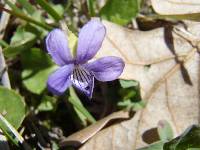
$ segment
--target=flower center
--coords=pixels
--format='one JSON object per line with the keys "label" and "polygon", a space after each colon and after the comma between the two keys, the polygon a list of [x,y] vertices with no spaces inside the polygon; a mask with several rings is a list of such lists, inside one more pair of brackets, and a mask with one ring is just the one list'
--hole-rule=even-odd
{"label": "flower center", "polygon": [[75,65],[75,67],[73,71],[73,72],[70,77],[72,82],[74,86],[78,88],[80,90],[88,95],[90,95],[90,92],[93,92],[91,91],[93,88],[94,80],[94,76],[88,71],[86,69],[79,65]]}

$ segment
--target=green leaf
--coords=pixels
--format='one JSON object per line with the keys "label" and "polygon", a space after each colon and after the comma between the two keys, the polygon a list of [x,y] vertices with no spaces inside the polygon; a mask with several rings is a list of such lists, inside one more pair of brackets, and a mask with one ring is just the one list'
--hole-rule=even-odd
{"label": "green leaf", "polygon": [[76,94],[73,88],[70,88],[70,95],[69,100],[71,103],[77,116],[79,120],[79,123],[81,120],[81,125],[86,126],[87,126],[87,120],[90,120],[91,117],[91,120],[95,120],[94,119],[89,112],[88,113],[86,108],[85,110],[85,108]]}
{"label": "green leaf", "polygon": [[194,125],[190,127],[185,131],[185,132],[178,137],[164,144],[164,150],[188,150],[190,148],[200,148],[200,126],[198,125]]}
{"label": "green leaf", "polygon": [[[40,35],[39,31],[29,31],[31,30],[30,26],[26,25],[28,26],[19,26],[16,31],[14,35],[13,37],[12,35],[10,46],[6,47],[3,51],[5,56],[8,57],[13,57],[22,52],[26,50],[29,50],[35,43],[37,39],[38,38],[36,37]],[[37,33],[37,36],[36,35]]]}
{"label": "green leaf", "polygon": [[[64,5],[59,4],[53,5],[55,4],[50,4],[53,9],[57,12],[59,16],[63,16],[65,11],[64,7],[62,6]],[[52,15],[47,14],[50,16]]]}
{"label": "green leaf", "polygon": [[132,88],[127,88],[129,89],[122,89],[120,92],[121,95],[123,95],[123,100],[132,99],[134,102],[134,99],[137,93],[137,91]]}
{"label": "green leaf", "polygon": [[158,126],[157,130],[158,128],[158,133],[161,140],[165,142],[171,140],[172,140],[174,135],[173,136],[173,131],[169,123],[165,120],[160,120],[162,121],[159,121]]}
{"label": "green leaf", "polygon": [[59,148],[58,144],[54,141],[52,141],[52,150],[59,150]]}
{"label": "green leaf", "polygon": [[36,0],[37,3],[45,10],[47,10],[45,11],[49,13],[47,14],[49,14],[57,21],[61,20],[62,18],[50,4],[44,0]]}
{"label": "green leaf", "polygon": [[25,116],[26,111],[25,110],[25,104],[23,98],[18,94],[14,91],[0,86],[0,112],[9,122],[15,129],[19,128]]}
{"label": "green leaf", "polygon": [[137,150],[163,150],[163,145],[164,143],[160,141],[155,143],[154,143],[150,145],[147,147],[139,149]]}
{"label": "green leaf", "polygon": [[45,95],[44,97],[43,95],[41,102],[38,107],[37,110],[37,111],[41,111],[39,112],[44,111],[51,111],[55,108],[54,107],[56,100],[54,97],[52,97]]}
{"label": "green leaf", "polygon": [[27,50],[29,49],[35,44],[36,40],[37,39],[33,39],[29,41],[27,41],[27,42],[20,45],[12,45],[8,47],[4,48],[3,52],[6,58],[7,57],[14,57],[22,52]]}
{"label": "green leaf", "polygon": [[137,81],[129,80],[119,80],[120,82],[121,87],[124,88],[128,88],[138,86],[138,82]]}
{"label": "green leaf", "polygon": [[[37,25],[33,24],[29,24],[29,25],[32,29],[31,31],[35,33],[36,33],[37,37],[41,37],[40,38],[42,41],[48,33],[49,31]],[[42,10],[38,10],[34,12],[31,17],[37,21],[43,23],[45,23],[45,18],[43,16],[43,12]]]}
{"label": "green leaf", "polygon": [[93,117],[87,110],[83,105],[78,97],[75,92],[73,88],[71,86],[70,89],[70,94],[69,101],[74,107],[77,112],[78,110],[79,115],[78,113],[79,116],[81,112],[82,116],[81,114],[82,119],[83,119],[83,115],[82,117],[83,114],[91,123],[95,123],[96,121]]}
{"label": "green leaf", "polygon": [[39,49],[35,48],[32,49],[28,51],[23,51],[25,52],[21,54],[22,67],[23,65],[24,70],[22,71],[22,75],[23,83],[27,89],[36,94],[41,94],[46,87],[46,82],[49,75],[51,73],[57,68],[52,62],[50,58],[46,53]]}
{"label": "green leaf", "polygon": [[29,41],[35,38],[36,36],[35,34],[29,31],[28,31],[26,26],[19,26],[16,31],[14,35],[12,36],[10,44],[13,45],[19,45],[27,42],[28,41]]}
{"label": "green leaf", "polygon": [[144,108],[146,105],[146,103],[144,101],[134,102],[129,99],[127,100],[121,101],[117,103],[117,106],[121,108],[126,108],[124,109],[131,110],[129,109],[136,111],[137,111]]}
{"label": "green leaf", "polygon": [[[78,118],[78,123],[85,127],[88,125],[88,121],[86,120],[88,120],[86,116],[80,111],[79,112],[79,108],[78,110],[74,105],[73,107]],[[75,117],[74,116],[74,118],[75,118]]]}
{"label": "green leaf", "polygon": [[108,0],[104,7],[101,9],[100,14],[101,17],[108,20],[121,25],[125,25],[131,21],[133,17],[134,18],[138,14],[139,10],[139,1],[137,0]]}
{"label": "green leaf", "polygon": [[123,80],[119,80],[120,82],[120,84],[122,88],[120,89],[119,93],[121,97],[121,102],[120,100],[117,104],[121,109],[124,108],[128,110],[139,110],[145,107],[145,105],[146,105],[144,101],[142,101],[140,94],[140,87],[138,82],[137,81]]}

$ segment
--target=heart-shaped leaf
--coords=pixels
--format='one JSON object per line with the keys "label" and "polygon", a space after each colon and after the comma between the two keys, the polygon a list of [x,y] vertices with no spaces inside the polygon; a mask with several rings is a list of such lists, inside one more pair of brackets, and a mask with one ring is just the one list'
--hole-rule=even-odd
{"label": "heart-shaped leaf", "polygon": [[21,55],[22,64],[24,69],[22,73],[23,83],[27,89],[34,93],[39,94],[46,88],[46,82],[50,73],[54,70],[55,70],[56,67],[52,62],[50,58],[46,53],[39,49],[34,48],[28,51],[24,51]]}
{"label": "heart-shaped leaf", "polygon": [[19,128],[25,116],[26,112],[25,108],[25,104],[23,98],[18,94],[14,91],[0,86],[0,112],[9,122],[15,129]]}

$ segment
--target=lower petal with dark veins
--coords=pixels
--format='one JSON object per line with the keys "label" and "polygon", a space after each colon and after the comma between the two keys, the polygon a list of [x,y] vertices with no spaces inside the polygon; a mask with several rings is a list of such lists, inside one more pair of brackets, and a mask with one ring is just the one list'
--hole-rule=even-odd
{"label": "lower petal with dark veins", "polygon": [[84,93],[87,97],[92,98],[92,96],[94,85],[94,78],[93,74],[82,67],[83,66],[77,65],[73,71],[72,76],[71,74],[71,79],[73,86],[77,88],[80,92]]}

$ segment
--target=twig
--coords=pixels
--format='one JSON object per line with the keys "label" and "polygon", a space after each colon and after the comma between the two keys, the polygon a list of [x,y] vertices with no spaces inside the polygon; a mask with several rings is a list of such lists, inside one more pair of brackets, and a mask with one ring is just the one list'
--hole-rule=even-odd
{"label": "twig", "polygon": [[199,37],[196,36],[189,32],[185,29],[184,28],[180,28],[174,27],[173,32],[174,30],[174,34],[175,33],[179,36],[184,39],[188,42],[193,46],[199,46],[198,42],[199,43],[200,42]]}
{"label": "twig", "polygon": [[[6,66],[5,60],[4,57],[1,46],[0,47],[0,67],[1,77],[0,75],[1,81],[1,85],[10,89],[11,88],[10,83],[10,82],[7,71]],[[2,12],[0,20],[0,39],[2,39],[3,38],[5,29],[8,23],[8,22],[10,15],[8,13]],[[1,134],[0,132],[0,141],[2,141],[4,142],[1,142],[0,147],[3,149],[8,150],[10,149],[8,144],[6,136],[3,135],[1,130],[0,129]]]}
{"label": "twig", "polygon": [[9,78],[6,65],[5,62],[5,60],[2,52],[2,48],[0,46],[0,73],[1,77],[0,75],[1,79],[1,85],[3,85],[3,86],[8,88],[11,89],[10,81]]}
{"label": "twig", "polygon": [[[1,79],[1,83],[3,86],[8,88],[11,89],[10,81],[8,76],[7,69],[4,57],[1,46],[0,47],[0,67],[1,77],[0,75]],[[0,39],[2,39],[3,38],[5,29],[8,23],[8,22],[10,15],[4,12],[2,12],[2,15],[0,21],[0,33],[3,33],[1,34],[0,35]]]}

